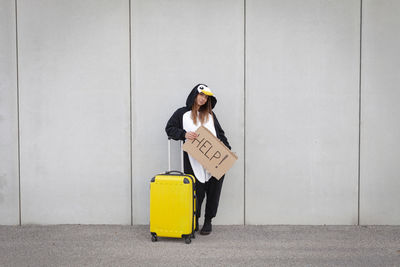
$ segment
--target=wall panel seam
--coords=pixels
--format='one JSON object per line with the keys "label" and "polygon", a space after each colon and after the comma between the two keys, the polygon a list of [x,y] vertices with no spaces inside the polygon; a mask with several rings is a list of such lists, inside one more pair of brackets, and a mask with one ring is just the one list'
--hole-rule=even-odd
{"label": "wall panel seam", "polygon": [[15,18],[16,46],[16,55],[15,53],[16,59],[16,87],[17,93],[16,91],[17,99],[16,98],[17,106],[17,151],[18,171],[17,169],[18,177],[18,181],[19,201],[19,225],[22,225],[21,198],[21,176],[20,163],[21,159],[20,144],[20,109],[19,76],[19,58],[18,47],[19,49],[18,40],[18,13],[17,6],[18,8],[17,0],[15,0]]}
{"label": "wall panel seam", "polygon": [[243,225],[246,225],[246,92],[246,40],[246,26],[247,28],[246,19],[246,0],[244,0],[244,8],[243,17],[244,21],[243,28],[243,42],[244,46],[243,51],[243,60],[244,58],[243,65],[243,88],[244,92],[243,107],[244,117],[243,115],[244,121],[244,129],[243,133],[244,137],[244,161],[243,159],[244,163],[243,162],[244,168],[243,190],[244,197],[243,195]]}
{"label": "wall panel seam", "polygon": [[129,7],[129,89],[129,103],[130,110],[129,114],[130,122],[129,121],[130,127],[129,126],[130,132],[129,136],[130,152],[130,186],[131,196],[130,200],[131,218],[131,225],[133,225],[133,165],[132,160],[133,162],[132,147],[132,65],[132,56],[131,47],[132,43],[131,38],[131,22],[132,24],[131,17],[131,0],[128,0]]}
{"label": "wall panel seam", "polygon": [[359,120],[358,131],[359,129],[358,137],[359,141],[358,146],[358,216],[357,225],[360,225],[360,197],[361,175],[361,110],[361,95],[362,79],[361,81],[362,75],[362,23],[363,11],[362,13],[363,5],[363,0],[360,0],[360,21],[359,32],[360,30],[359,37],[360,35],[359,44]]}

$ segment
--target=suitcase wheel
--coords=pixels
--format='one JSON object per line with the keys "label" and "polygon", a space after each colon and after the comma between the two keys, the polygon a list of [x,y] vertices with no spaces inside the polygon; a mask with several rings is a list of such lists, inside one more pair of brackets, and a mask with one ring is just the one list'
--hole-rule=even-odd
{"label": "suitcase wheel", "polygon": [[190,244],[191,242],[191,238],[192,237],[189,236],[185,237],[185,242],[186,244]]}
{"label": "suitcase wheel", "polygon": [[152,233],[152,239],[151,237],[152,242],[156,242],[158,240],[157,235]]}

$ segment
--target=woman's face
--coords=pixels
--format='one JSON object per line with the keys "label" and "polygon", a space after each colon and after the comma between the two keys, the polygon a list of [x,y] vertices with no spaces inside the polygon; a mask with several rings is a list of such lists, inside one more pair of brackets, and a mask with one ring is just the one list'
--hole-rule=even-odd
{"label": "woman's face", "polygon": [[207,102],[208,98],[208,96],[202,93],[199,93],[196,98],[196,103],[198,106],[202,106],[203,105]]}

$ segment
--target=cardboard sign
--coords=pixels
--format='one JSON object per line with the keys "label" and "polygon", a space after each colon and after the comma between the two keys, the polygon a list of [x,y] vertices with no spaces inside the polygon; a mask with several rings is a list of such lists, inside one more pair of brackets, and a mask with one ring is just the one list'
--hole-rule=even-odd
{"label": "cardboard sign", "polygon": [[206,128],[204,126],[200,126],[196,132],[198,135],[197,139],[193,140],[186,140],[183,146],[183,150],[185,151],[198,161],[211,175],[218,179],[220,179],[233,165],[237,159],[237,156],[232,152],[216,137]]}

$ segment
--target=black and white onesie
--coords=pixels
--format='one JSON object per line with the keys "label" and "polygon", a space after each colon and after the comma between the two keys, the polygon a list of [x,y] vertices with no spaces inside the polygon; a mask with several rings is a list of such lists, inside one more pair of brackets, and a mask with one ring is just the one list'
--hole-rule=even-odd
{"label": "black and white onesie", "polygon": [[[205,216],[211,218],[215,217],[219,201],[219,198],[224,177],[224,175],[219,181],[213,177],[193,158],[184,151],[184,171],[188,174],[193,174],[196,178],[197,207],[198,217],[200,217],[200,212],[201,204],[204,198],[205,193],[207,193],[207,197],[206,212]],[[181,140],[186,141],[185,136],[186,132],[195,131],[201,126],[200,121],[195,125],[191,117],[192,107],[198,94],[204,89],[208,89],[207,85],[203,84],[197,84],[192,90],[187,98],[185,107],[182,107],[176,110],[168,121],[165,129],[168,136],[175,140]],[[207,128],[230,149],[232,149],[219,122],[214,112],[211,113],[208,120],[203,126]],[[210,95],[207,100],[211,102],[211,107],[214,108],[217,102],[215,95]]]}

